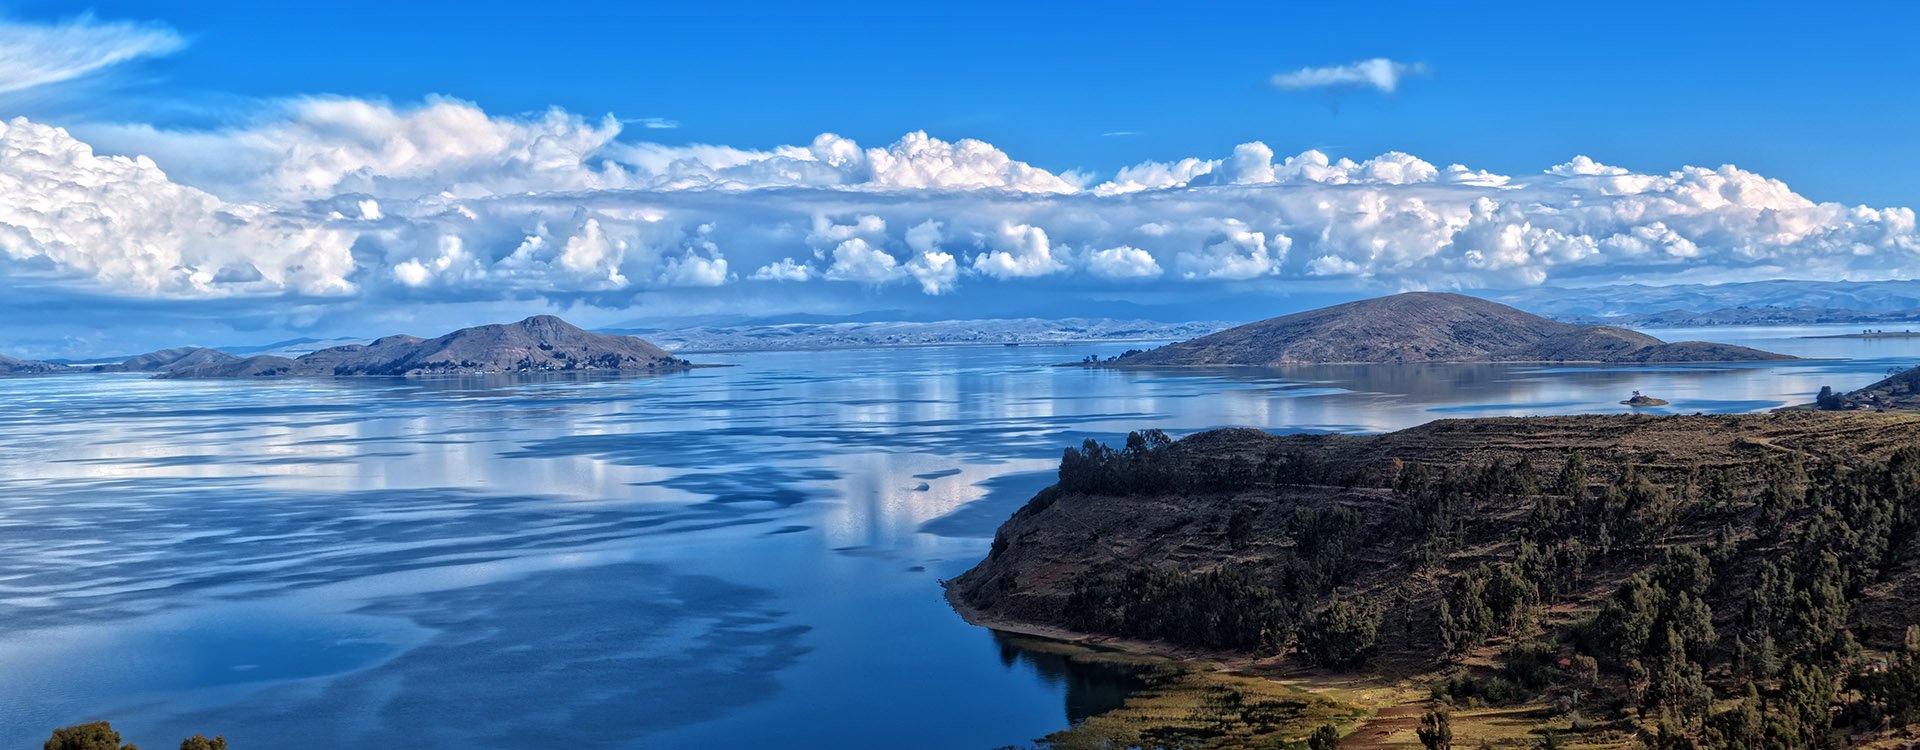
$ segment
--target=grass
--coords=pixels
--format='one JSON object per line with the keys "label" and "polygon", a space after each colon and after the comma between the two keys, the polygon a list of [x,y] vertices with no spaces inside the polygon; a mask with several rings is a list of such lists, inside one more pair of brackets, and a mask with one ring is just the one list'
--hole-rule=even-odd
{"label": "grass", "polygon": [[[1306,748],[1306,737],[1320,725],[1334,724],[1344,736],[1342,749],[1421,749],[1416,733],[1422,715],[1436,707],[1430,687],[1437,675],[1423,675],[1393,682],[1370,676],[1299,673],[1280,674],[1227,668],[1215,662],[1142,655],[1029,636],[1006,637],[1021,649],[1061,656],[1080,663],[1124,666],[1138,670],[1145,686],[1131,694],[1120,708],[1087,718],[1082,723],[1039,739],[1036,745],[1051,750],[1113,750],[1119,748],[1167,748],[1219,750],[1293,750]],[[1506,706],[1449,705],[1456,748],[1534,748],[1550,730],[1568,750],[1604,750],[1638,747],[1631,727],[1620,723],[1581,725],[1577,732],[1571,719],[1541,700]]]}

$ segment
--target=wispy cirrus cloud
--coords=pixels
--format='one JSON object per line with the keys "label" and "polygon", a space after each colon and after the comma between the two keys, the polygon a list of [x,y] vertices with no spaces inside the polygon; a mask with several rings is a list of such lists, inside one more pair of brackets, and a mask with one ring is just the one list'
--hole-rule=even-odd
{"label": "wispy cirrus cloud", "polygon": [[1424,63],[1411,63],[1382,58],[1373,58],[1343,65],[1305,68],[1276,74],[1270,79],[1271,85],[1284,90],[1371,88],[1384,93],[1395,93],[1406,78],[1426,74],[1430,71]]}
{"label": "wispy cirrus cloud", "polygon": [[88,14],[65,21],[53,23],[37,23],[0,19],[0,95],[80,78],[134,59],[164,55],[177,51],[186,45],[185,39],[173,29],[161,25],[120,21],[101,21]]}
{"label": "wispy cirrus cloud", "polygon": [[677,129],[681,127],[681,122],[677,120],[663,117],[643,117],[621,121],[630,124],[634,124],[646,129],[660,130],[669,129]]}

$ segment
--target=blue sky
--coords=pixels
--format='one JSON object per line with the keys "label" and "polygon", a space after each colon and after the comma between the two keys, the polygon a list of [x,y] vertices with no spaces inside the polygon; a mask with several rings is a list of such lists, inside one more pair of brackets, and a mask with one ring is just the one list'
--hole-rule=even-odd
{"label": "blue sky", "polygon": [[[577,113],[677,119],[683,127],[659,140],[767,147],[833,131],[864,143],[889,141],[908,131],[982,139],[1049,170],[1110,170],[1144,160],[1221,151],[1257,139],[1289,152],[1312,148],[1359,159],[1392,150],[1504,172],[1533,171],[1579,153],[1639,171],[1731,162],[1778,179],[1817,199],[1888,205],[1920,204],[1920,96],[1911,95],[1920,62],[1909,36],[1920,22],[1917,4],[1609,3],[1605,7],[1530,3],[1249,3],[1243,4],[1119,3],[1094,11],[1054,3],[854,4],[834,8],[772,3],[547,3],[534,10],[477,4],[368,2],[290,3],[93,3],[97,16],[167,23],[190,39],[190,49],[144,66],[152,79],[128,87],[127,115],[165,122],[219,121],[256,100],[324,93],[412,101],[435,93],[462,98],[502,114],[560,107]],[[1376,57],[1425,62],[1434,72],[1390,97],[1276,93],[1265,82],[1275,72]],[[73,3],[19,5],[15,18],[71,18]]]}
{"label": "blue sky", "polygon": [[[58,80],[0,92],[0,116],[27,118],[11,136],[16,180],[69,187],[40,198],[0,198],[0,282],[14,287],[10,319],[40,321],[15,349],[77,350],[147,338],[322,332],[558,310],[601,324],[738,310],[760,314],[898,309],[929,316],[1073,310],[1196,316],[1209,300],[1301,301],[1412,288],[1496,289],[1631,282],[1911,278],[1917,240],[1909,207],[1920,203],[1919,53],[1902,37],[1920,22],[1915,5],[1610,4],[1603,8],[1530,4],[1116,4],[1089,11],[1050,3],[795,6],[710,2],[672,8],[560,2],[515,9],[432,3],[26,3],[0,4],[15,56],[94,53],[97,66],[63,58],[39,66]],[[178,193],[138,190],[140,164],[59,165],[22,157],[76,145],[107,155],[146,156]],[[1320,69],[1337,80],[1373,60],[1398,71],[1393,84],[1275,85],[1275,77]],[[62,308],[148,310],[149,332],[107,336]],[[48,216],[49,200],[103,206],[114,227]]]}

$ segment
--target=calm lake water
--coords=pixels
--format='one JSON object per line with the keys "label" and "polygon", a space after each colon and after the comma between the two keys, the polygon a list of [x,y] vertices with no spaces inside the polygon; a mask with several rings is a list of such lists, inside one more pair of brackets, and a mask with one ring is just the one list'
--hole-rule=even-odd
{"label": "calm lake water", "polygon": [[640,379],[164,381],[106,374],[0,380],[0,748],[37,747],[53,726],[104,718],[140,744],[162,748],[191,733],[223,733],[240,748],[319,749],[397,743],[418,748],[597,747],[987,748],[1030,741],[1117,701],[1126,675],[1083,672],[1057,658],[1022,652],[952,614],[938,584],[978,561],[998,523],[1049,481],[1062,446],[1151,426],[1179,433],[1233,424],[1283,431],[1379,432],[1446,417],[1627,411],[1617,403],[1635,388],[1673,402],[1664,412],[1751,412],[1810,400],[1821,384],[1853,389],[1920,360],[1920,341],[1800,339],[1829,329],[1716,329],[1656,334],[1740,343],[1827,360],[1765,365],[1619,368],[1511,366],[1312,367],[1270,372],[1116,372],[1047,366],[1137,344],[703,355],[696,360],[737,366]]}

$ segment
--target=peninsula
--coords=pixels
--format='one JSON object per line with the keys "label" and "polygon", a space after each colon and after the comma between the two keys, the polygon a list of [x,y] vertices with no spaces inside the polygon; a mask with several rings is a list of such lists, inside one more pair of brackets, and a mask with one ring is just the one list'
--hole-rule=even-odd
{"label": "peninsula", "polygon": [[[1065,452],[1056,486],[1043,490],[1001,527],[984,562],[948,584],[951,601],[976,624],[1233,664],[1238,673],[1277,679],[1321,700],[1371,700],[1325,726],[1356,747],[1403,747],[1416,721],[1450,725],[1455,747],[1669,747],[1651,740],[1685,735],[1697,749],[1820,747],[1847,735],[1920,725],[1920,710],[1879,708],[1920,704],[1920,530],[1906,506],[1920,473],[1920,413],[1799,413],[1655,417],[1632,415],[1445,420],[1380,436],[1274,435],[1251,429],[1216,430],[1173,441],[1158,432],[1133,433],[1121,449],[1090,442]],[[1245,733],[1220,746],[1277,747],[1306,735],[1310,725],[1261,729],[1248,709],[1206,725],[1133,711],[1137,725],[1103,725],[1117,743],[1230,725]]]}

